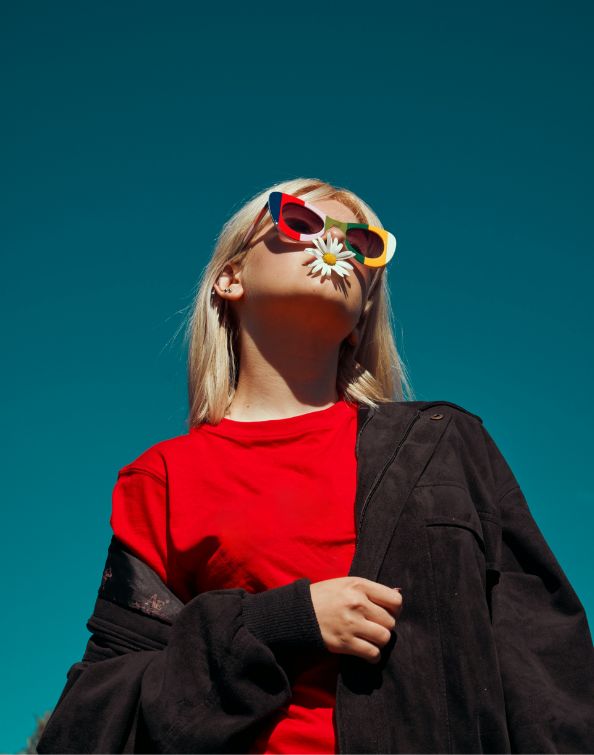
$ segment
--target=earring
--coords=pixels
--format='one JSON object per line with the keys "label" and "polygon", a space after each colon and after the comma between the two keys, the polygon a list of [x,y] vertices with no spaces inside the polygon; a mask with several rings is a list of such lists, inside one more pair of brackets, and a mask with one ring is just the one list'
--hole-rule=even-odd
{"label": "earring", "polygon": [[[211,296],[214,296],[216,292],[214,288],[212,289],[211,290]],[[231,292],[231,288],[226,288],[222,290],[225,292]]]}

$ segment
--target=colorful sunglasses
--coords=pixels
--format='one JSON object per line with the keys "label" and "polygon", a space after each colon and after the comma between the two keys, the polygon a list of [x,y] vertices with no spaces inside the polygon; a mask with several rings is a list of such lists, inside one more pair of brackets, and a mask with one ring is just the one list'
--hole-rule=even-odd
{"label": "colorful sunglasses", "polygon": [[360,263],[373,267],[381,267],[387,264],[394,255],[396,247],[396,237],[384,229],[362,223],[345,222],[332,218],[315,205],[295,196],[279,191],[274,191],[269,194],[267,202],[248,230],[242,243],[243,249],[268,209],[278,230],[290,239],[298,241],[307,241],[320,237],[333,225],[339,228],[345,233],[345,246]]}

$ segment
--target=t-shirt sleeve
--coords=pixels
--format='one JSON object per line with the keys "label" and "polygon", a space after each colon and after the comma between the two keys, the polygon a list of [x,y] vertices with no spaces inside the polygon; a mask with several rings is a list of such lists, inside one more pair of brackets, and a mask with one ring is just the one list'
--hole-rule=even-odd
{"label": "t-shirt sleeve", "polygon": [[157,448],[151,447],[130,463],[120,469],[112,493],[112,506],[110,520],[110,525],[115,536],[135,555],[153,568],[166,585],[168,581],[166,524],[167,498],[167,474],[166,465],[162,455]]}
{"label": "t-shirt sleeve", "polygon": [[[292,695],[290,671],[294,652],[300,648],[327,652],[312,602],[309,578],[301,578],[285,585],[253,594],[241,588],[211,590],[198,594],[167,619],[155,612],[155,606],[174,597],[174,592],[161,585],[154,592],[154,570],[162,579],[167,576],[166,525],[168,479],[166,462],[154,447],[119,471],[113,493],[111,527],[124,548],[110,550],[103,575],[109,572],[110,598],[106,597],[103,578],[93,614],[86,624],[91,633],[84,656],[68,670],[66,684],[35,748],[38,753],[81,753],[160,752],[183,753],[246,752],[265,724],[289,703]],[[125,554],[126,547],[147,565],[131,565]]]}

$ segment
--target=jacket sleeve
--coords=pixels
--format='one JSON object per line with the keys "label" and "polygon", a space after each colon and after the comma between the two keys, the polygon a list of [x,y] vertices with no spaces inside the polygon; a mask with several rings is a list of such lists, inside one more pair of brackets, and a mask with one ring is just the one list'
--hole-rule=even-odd
{"label": "jacket sleeve", "polygon": [[[129,533],[132,540],[124,543],[114,533],[94,612],[87,625],[92,634],[82,659],[69,669],[65,686],[37,745],[38,753],[106,753],[139,752],[154,753],[245,752],[267,718],[290,702],[291,684],[288,661],[297,649],[327,652],[311,599],[310,580],[305,577],[285,585],[253,594],[241,588],[205,591],[183,604],[164,581],[166,562],[157,536],[153,547],[140,554],[145,540],[133,539],[150,523],[146,516],[157,517],[163,500],[161,483],[143,470],[138,477],[127,472],[119,478],[126,480],[131,497],[124,496],[124,488],[116,485],[115,507],[119,518],[127,508],[135,524],[126,528],[118,518],[115,530]],[[152,536],[156,530],[145,529]]]}
{"label": "jacket sleeve", "polygon": [[[108,560],[108,579],[104,581],[87,627],[93,632],[82,660],[74,664],[67,673],[67,682],[37,745],[38,753],[109,753],[138,752],[153,753],[246,752],[264,721],[291,699],[290,680],[282,661],[285,652],[290,654],[299,648],[326,649],[312,608],[307,577],[260,593],[249,593],[240,588],[206,591],[176,609],[176,598],[150,567],[118,547],[119,557],[136,564],[135,571],[123,569],[113,555]],[[113,537],[110,549],[118,543]],[[176,612],[168,621],[168,612]]]}
{"label": "jacket sleeve", "polygon": [[507,463],[488,432],[484,430],[498,511],[501,523],[499,580],[492,588],[491,599],[492,623],[500,666],[512,752],[517,753],[590,753],[594,752],[594,653],[591,634],[584,608],[532,515],[521,488]]}

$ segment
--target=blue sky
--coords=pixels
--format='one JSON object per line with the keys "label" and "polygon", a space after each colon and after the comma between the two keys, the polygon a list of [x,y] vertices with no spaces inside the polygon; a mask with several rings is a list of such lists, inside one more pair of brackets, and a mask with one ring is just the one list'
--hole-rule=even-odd
{"label": "blue sky", "polygon": [[514,470],[537,521],[592,620],[594,616],[591,546],[594,498],[590,477],[594,420],[592,312],[593,89],[593,4],[584,2],[415,3],[290,5],[268,3],[207,6],[194,2],[64,2],[7,4],[0,29],[3,107],[1,150],[2,339],[7,357],[2,375],[6,535],[2,555],[8,621],[2,622],[4,690],[1,751],[16,752],[34,728],[34,718],[55,705],[70,665],[81,658],[110,535],[111,492],[118,469],[156,441],[186,432],[185,350],[177,333],[220,226],[252,194],[275,182],[302,174],[350,188],[368,202],[399,241],[389,273],[398,345],[410,372],[417,400],[451,400],[480,415]]}

